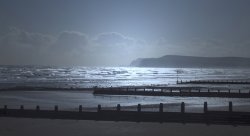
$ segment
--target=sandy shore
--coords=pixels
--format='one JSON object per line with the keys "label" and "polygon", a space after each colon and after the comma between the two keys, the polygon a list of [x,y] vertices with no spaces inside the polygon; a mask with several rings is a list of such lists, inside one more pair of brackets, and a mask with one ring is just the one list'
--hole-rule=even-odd
{"label": "sandy shore", "polygon": [[117,104],[121,104],[122,108],[127,110],[132,108],[136,111],[136,105],[140,103],[145,111],[151,110],[152,111],[158,111],[159,103],[164,103],[164,111],[180,111],[180,106],[181,102],[185,102],[187,112],[203,112],[203,103],[208,102],[209,111],[217,108],[218,106],[220,110],[228,110],[228,101],[233,101],[234,109],[238,111],[244,111],[249,110],[249,99],[237,98],[224,98],[188,97],[174,97],[156,96],[158,97],[150,96],[120,96],[98,95],[93,95],[91,91],[56,91],[50,90],[52,91],[0,91],[0,105],[1,109],[4,105],[8,105],[8,108],[12,108],[16,109],[21,107],[19,106],[23,104],[25,109],[35,109],[36,105],[39,105],[41,109],[53,109],[54,105],[58,105],[60,110],[78,110],[78,105],[83,105],[84,110],[88,109],[92,110],[96,110],[98,104],[101,104],[103,108],[107,108],[116,107]]}
{"label": "sandy shore", "polygon": [[84,136],[97,136],[101,135],[108,136],[140,136],[138,135],[149,136],[154,135],[161,136],[165,135],[174,136],[185,136],[189,135],[194,136],[237,136],[243,136],[250,135],[250,126],[237,126],[239,127],[220,125],[212,125],[208,126],[204,124],[190,124],[168,123],[145,123],[123,122],[101,121],[95,121],[61,120],[39,119],[16,118],[12,118],[0,117],[0,136],[47,136]]}

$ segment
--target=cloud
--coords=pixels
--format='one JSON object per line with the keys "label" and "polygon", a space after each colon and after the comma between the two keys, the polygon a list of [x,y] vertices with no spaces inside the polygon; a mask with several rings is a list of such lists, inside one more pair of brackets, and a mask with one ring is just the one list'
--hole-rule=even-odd
{"label": "cloud", "polygon": [[61,35],[59,35],[55,44],[55,47],[61,50],[70,51],[74,49],[76,50],[83,49],[83,47],[87,45],[88,43],[88,39],[87,35],[79,32],[71,31],[65,31],[61,33],[59,34]]}
{"label": "cloud", "polygon": [[95,40],[94,38],[94,42],[99,45],[104,46],[119,46],[124,45],[126,46],[133,45],[135,41],[133,38],[127,37],[119,33],[113,32],[110,32],[106,33],[102,33],[98,35],[97,36]]}
{"label": "cloud", "polygon": [[54,40],[54,38],[52,36],[48,35],[46,35],[38,33],[32,33],[28,32],[15,28],[10,28],[9,32],[0,39],[0,46],[8,46],[6,47],[12,46],[16,46],[33,47],[47,46],[50,45]]}
{"label": "cloud", "polygon": [[65,31],[61,32],[58,36],[53,36],[39,33],[35,33],[29,32],[15,28],[11,28],[4,36],[0,37],[0,64],[28,64],[51,65],[68,65],[79,64],[79,65],[83,64],[82,59],[81,59],[83,55],[84,51],[84,47],[88,44],[88,39],[87,35],[79,32],[69,31]]}
{"label": "cloud", "polygon": [[102,50],[106,52],[107,53],[114,53],[114,51],[119,52],[120,55],[124,54],[122,53],[129,54],[133,53],[137,51],[141,51],[146,48],[148,48],[145,46],[148,46],[147,42],[143,40],[137,39],[114,32],[106,32],[108,33],[103,33],[99,34],[92,40],[92,44],[96,50]]}
{"label": "cloud", "polygon": [[52,35],[30,32],[15,28],[11,28],[4,36],[0,37],[0,64],[28,64],[51,65],[103,65],[107,66],[112,65],[118,65],[129,64],[133,59],[144,57],[160,57],[166,54],[196,56],[238,56],[249,57],[249,41],[244,41],[241,43],[229,43],[222,39],[219,40],[215,39],[205,39],[199,38],[187,39],[180,41],[176,41],[162,37],[157,40],[150,42],[133,38],[119,33],[113,32],[101,33],[97,35],[93,39],[83,33],[75,31],[64,31],[56,35]]}
{"label": "cloud", "polygon": [[125,63],[130,64],[128,63],[138,56],[132,55],[140,48],[146,43],[144,41],[134,40],[134,39],[115,32],[105,33],[98,34],[95,38],[91,40],[86,34],[74,31],[64,31],[58,34],[58,36],[35,33],[29,32],[15,28],[11,28],[10,31],[0,38],[0,64],[29,64],[52,65],[106,65],[110,65],[115,64],[120,65]]}
{"label": "cloud", "polygon": [[121,65],[130,64],[131,61],[145,53],[144,50],[146,45],[147,45],[145,41],[133,38],[116,32],[108,32],[104,33],[101,33],[96,36],[92,41],[92,48],[93,54],[97,55],[95,56],[101,60],[103,60],[102,63],[104,66],[103,62],[109,65],[115,64],[117,65]]}
{"label": "cloud", "polygon": [[88,49],[87,47],[89,43],[89,40],[87,35],[86,34],[74,31],[62,31],[57,37],[55,43],[50,46],[50,50],[47,57],[49,58],[49,60],[50,64],[57,65],[84,65],[88,61],[86,55],[88,53]]}
{"label": "cloud", "polygon": [[26,31],[15,28],[10,28],[9,32],[4,35],[4,36],[0,38],[0,64],[38,64],[39,61],[41,63],[43,59],[42,55],[46,52],[45,49],[49,47],[52,43],[54,40],[53,36],[36,33],[26,32]]}

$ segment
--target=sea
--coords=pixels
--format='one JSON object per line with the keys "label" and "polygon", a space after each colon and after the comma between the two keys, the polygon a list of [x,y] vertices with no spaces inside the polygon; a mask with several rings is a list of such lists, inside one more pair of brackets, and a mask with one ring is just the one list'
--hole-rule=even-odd
{"label": "sea", "polygon": [[[129,67],[80,67],[82,66],[72,67],[44,66],[0,66],[0,106],[7,105],[11,108],[17,108],[21,105],[23,105],[27,108],[33,108],[37,105],[45,109],[52,109],[54,105],[58,105],[61,109],[68,110],[77,110],[78,105],[84,105],[82,106],[89,110],[96,110],[96,106],[100,104],[104,107],[109,108],[113,108],[118,104],[132,110],[138,103],[145,105],[144,110],[158,110],[158,103],[164,103],[165,109],[166,110],[178,111],[181,102],[185,102],[190,112],[191,111],[202,111],[203,103],[206,101],[210,107],[221,110],[227,110],[228,102],[232,100],[235,110],[249,110],[250,103],[250,99],[242,98],[216,98],[182,97],[150,96],[120,96],[98,95],[93,95],[91,88],[96,87],[113,87],[136,86],[178,86],[175,81],[204,80],[237,80],[250,81],[250,69],[222,68],[151,68]],[[218,87],[248,90],[250,89],[249,85],[221,85]],[[202,85],[205,86],[214,87],[214,85]],[[37,90],[37,88],[46,88],[43,90]],[[83,87],[86,91],[80,91]],[[89,87],[89,92],[85,89]],[[26,90],[27,86],[30,90]]]}
{"label": "sea", "polygon": [[228,69],[198,68],[150,68],[128,67],[63,67],[41,66],[0,66],[0,88],[21,87],[25,86],[32,87],[71,88],[91,88],[95,86],[101,87],[105,87],[132,86],[137,86],[160,85],[167,85],[176,84],[177,80],[189,81],[190,80],[250,80],[250,69]]}

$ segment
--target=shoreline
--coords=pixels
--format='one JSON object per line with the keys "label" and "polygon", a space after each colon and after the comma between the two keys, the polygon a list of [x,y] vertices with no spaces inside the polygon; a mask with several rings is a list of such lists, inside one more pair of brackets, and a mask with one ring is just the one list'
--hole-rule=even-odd
{"label": "shoreline", "polygon": [[60,109],[65,110],[77,110],[78,106],[82,105],[84,109],[89,109],[92,111],[97,109],[97,105],[101,104],[103,108],[113,109],[119,104],[125,109],[129,109],[133,110],[136,109],[137,104],[141,104],[145,110],[154,110],[158,108],[160,103],[164,103],[164,110],[169,111],[176,111],[180,110],[180,106],[181,102],[185,102],[188,111],[201,111],[201,110],[205,101],[208,103],[208,107],[212,109],[218,109],[217,106],[223,109],[227,109],[229,101],[233,101],[233,107],[238,111],[249,111],[249,99],[243,98],[227,98],[205,97],[185,97],[163,96],[137,96],[115,95],[93,95],[93,91],[89,90],[87,91],[0,91],[0,99],[1,107],[7,104],[9,108],[20,108],[20,105],[23,105],[25,109],[34,109],[38,105],[43,109],[53,109],[54,105],[58,105]]}
{"label": "shoreline", "polygon": [[185,112],[185,105],[183,102],[181,105],[181,111],[177,112],[167,112],[163,110],[163,104],[161,104],[157,111],[141,111],[142,107],[139,103],[136,111],[131,111],[121,110],[121,108],[118,104],[116,110],[106,110],[101,108],[101,105],[98,105],[97,111],[83,111],[80,105],[78,111],[63,111],[58,109],[58,106],[54,106],[54,110],[41,110],[39,106],[32,110],[28,110],[21,106],[21,109],[10,109],[6,106],[2,109],[0,109],[0,117],[9,117],[22,118],[45,119],[52,119],[75,120],[86,120],[109,121],[117,121],[140,122],[163,122],[186,123],[199,123],[210,124],[233,125],[237,125],[250,126],[250,112],[241,112],[233,111],[232,105],[230,106],[228,111],[212,111],[208,110],[207,105],[204,104],[204,111],[201,113]]}

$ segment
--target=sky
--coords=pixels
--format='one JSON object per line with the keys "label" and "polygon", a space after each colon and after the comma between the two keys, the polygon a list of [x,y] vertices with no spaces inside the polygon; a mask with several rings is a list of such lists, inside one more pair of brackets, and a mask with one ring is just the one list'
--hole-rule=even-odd
{"label": "sky", "polygon": [[0,65],[55,65],[66,66],[70,65],[79,66],[124,66],[129,65],[132,60],[139,58],[160,57],[166,55],[179,55],[196,56],[219,57],[227,56],[244,57],[250,57],[250,0],[0,0]]}

